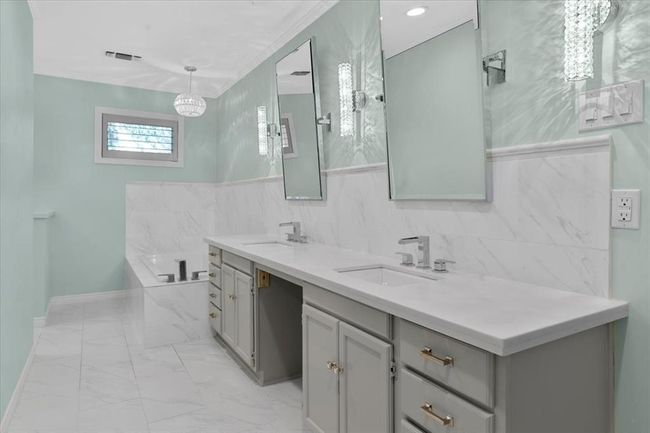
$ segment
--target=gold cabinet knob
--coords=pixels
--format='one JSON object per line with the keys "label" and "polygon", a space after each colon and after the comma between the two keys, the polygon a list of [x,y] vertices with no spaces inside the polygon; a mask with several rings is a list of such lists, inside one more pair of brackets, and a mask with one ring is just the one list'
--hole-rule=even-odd
{"label": "gold cabinet knob", "polygon": [[218,256],[217,255],[216,253],[211,252],[210,251],[209,256],[214,257]]}
{"label": "gold cabinet knob", "polygon": [[214,319],[218,316],[217,315],[215,312],[213,312],[209,314],[210,317]]}
{"label": "gold cabinet knob", "polygon": [[338,365],[337,363],[332,361],[328,361],[326,364],[326,367],[331,371],[339,375],[343,373],[343,368],[339,366]]}
{"label": "gold cabinet knob", "polygon": [[216,273],[210,273],[208,274],[210,278],[214,278],[216,275]]}
{"label": "gold cabinet knob", "polygon": [[210,298],[215,299],[217,297],[216,294],[212,293],[209,294]]}

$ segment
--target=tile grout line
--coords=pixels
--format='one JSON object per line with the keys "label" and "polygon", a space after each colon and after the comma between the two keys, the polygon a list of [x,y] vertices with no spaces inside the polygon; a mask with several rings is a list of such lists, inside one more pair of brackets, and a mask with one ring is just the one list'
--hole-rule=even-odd
{"label": "tile grout line", "polygon": [[136,372],[133,360],[133,353],[131,350],[131,346],[126,337],[125,322],[121,319],[120,321],[124,335],[124,338],[126,343],[127,351],[129,358],[129,364],[131,368],[135,382],[141,407],[147,426],[147,433],[151,433],[150,425],[151,423],[144,407],[144,400],[142,396],[142,392],[140,386],[140,381],[138,380],[138,376]]}

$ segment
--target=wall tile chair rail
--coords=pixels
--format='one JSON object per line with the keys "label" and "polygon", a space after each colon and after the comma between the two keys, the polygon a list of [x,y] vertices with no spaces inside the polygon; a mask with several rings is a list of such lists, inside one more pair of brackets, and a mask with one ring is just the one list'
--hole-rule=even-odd
{"label": "wall tile chair rail", "polygon": [[[394,202],[387,199],[387,178],[385,164],[375,164],[365,169],[357,168],[334,170],[328,173],[328,200],[324,202],[287,202],[283,196],[281,177],[256,181],[216,184],[196,184],[140,183],[127,185],[127,253],[157,253],[190,247],[186,240],[191,237],[191,249],[202,250],[201,237],[206,234],[229,234],[278,233],[277,222],[299,219],[313,241],[386,256],[394,257],[398,238],[411,234],[431,235],[432,257],[455,258],[459,270],[548,286],[570,291],[606,297],[610,294],[609,281],[610,257],[609,244],[610,136],[596,137],[520,146],[504,151],[492,151],[490,157],[493,188],[493,202]],[[178,226],[190,228],[191,232],[176,233]]]}

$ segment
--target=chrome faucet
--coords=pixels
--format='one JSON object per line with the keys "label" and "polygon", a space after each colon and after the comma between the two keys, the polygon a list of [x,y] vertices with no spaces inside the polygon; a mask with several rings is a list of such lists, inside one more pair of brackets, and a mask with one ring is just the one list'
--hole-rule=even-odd
{"label": "chrome faucet", "polygon": [[287,241],[292,242],[307,243],[307,237],[301,234],[301,226],[300,222],[286,222],[279,224],[279,227],[291,226],[293,229],[293,233],[287,233]]}
{"label": "chrome faucet", "polygon": [[415,236],[413,237],[409,237],[403,238],[398,241],[399,244],[402,245],[413,243],[418,243],[418,249],[417,268],[426,269],[430,269],[430,241],[429,236]]}

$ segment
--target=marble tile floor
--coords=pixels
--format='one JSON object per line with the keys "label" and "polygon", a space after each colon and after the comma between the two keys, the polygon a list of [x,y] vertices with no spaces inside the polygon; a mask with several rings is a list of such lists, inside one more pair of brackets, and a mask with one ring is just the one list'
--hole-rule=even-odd
{"label": "marble tile floor", "polygon": [[299,380],[260,388],[252,382],[217,342],[212,339],[145,349],[135,344],[129,336],[129,325],[124,301],[120,298],[69,305],[51,307],[46,323],[35,343],[34,358],[7,433],[310,433],[303,426],[301,415],[301,385]]}

